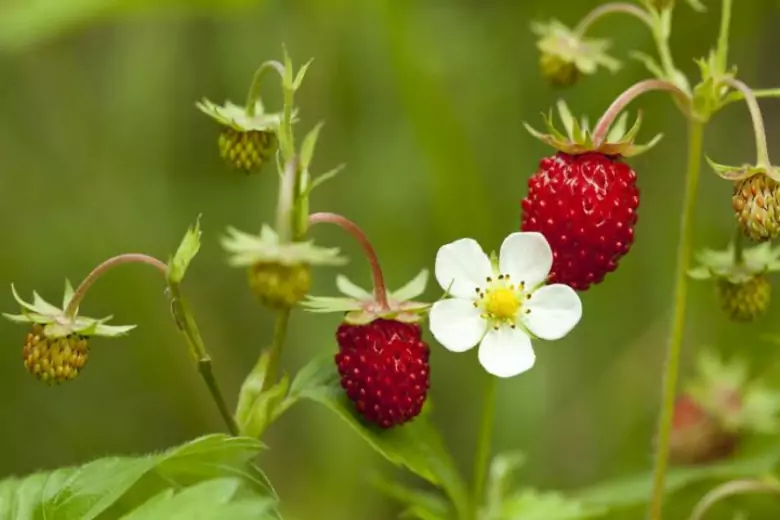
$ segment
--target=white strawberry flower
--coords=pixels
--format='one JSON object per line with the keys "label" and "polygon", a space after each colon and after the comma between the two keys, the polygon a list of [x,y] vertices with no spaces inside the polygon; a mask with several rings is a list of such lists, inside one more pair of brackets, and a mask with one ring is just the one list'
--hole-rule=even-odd
{"label": "white strawberry flower", "polygon": [[582,313],[582,304],[576,292],[568,286],[560,284],[544,285],[554,261],[551,248],[544,236],[535,232],[518,232],[509,235],[502,244],[497,261],[490,259],[475,240],[468,238],[461,239],[441,247],[436,258],[435,273],[438,284],[453,297],[436,302],[432,307],[429,318],[431,331],[437,341],[450,351],[464,352],[479,344],[478,358],[483,367],[491,374],[503,378],[515,376],[532,368],[535,362],[535,356],[531,341],[532,337],[548,340],[560,339],[569,333],[580,320]]}

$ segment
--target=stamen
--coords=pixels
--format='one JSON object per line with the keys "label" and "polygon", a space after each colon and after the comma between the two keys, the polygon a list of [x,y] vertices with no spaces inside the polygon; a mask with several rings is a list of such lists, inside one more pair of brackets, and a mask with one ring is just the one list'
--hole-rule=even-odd
{"label": "stamen", "polygon": [[524,312],[526,314],[530,314],[531,312],[531,310],[529,309],[525,309]]}
{"label": "stamen", "polygon": [[502,280],[504,279],[504,275],[503,274],[499,274],[498,276],[498,280]]}
{"label": "stamen", "polygon": [[486,280],[488,283],[492,282],[492,278],[488,276],[487,278],[486,276]]}

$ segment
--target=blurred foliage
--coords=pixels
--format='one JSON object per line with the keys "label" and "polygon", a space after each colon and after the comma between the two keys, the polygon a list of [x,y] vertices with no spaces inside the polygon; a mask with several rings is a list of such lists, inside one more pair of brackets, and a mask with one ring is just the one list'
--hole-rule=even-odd
{"label": "blurred foliage", "polygon": [[[271,317],[255,304],[241,272],[228,269],[217,239],[227,225],[253,230],[273,218],[274,174],[248,178],[226,170],[217,154],[217,127],[193,108],[199,98],[242,100],[256,65],[278,56],[283,41],[297,62],[315,58],[298,98],[303,129],[325,120],[313,166],[319,172],[346,161],[344,173],[315,192],[311,209],[338,211],[359,222],[374,241],[391,286],[400,286],[423,267],[431,267],[438,246],[453,239],[470,235],[489,247],[517,228],[526,181],[548,149],[527,134],[521,122],[536,123],[564,92],[550,90],[539,75],[530,21],[555,17],[570,25],[599,2],[591,0],[449,0],[154,1],[8,0],[0,5],[0,213],[3,242],[0,282],[53,297],[59,293],[63,276],[76,281],[101,260],[121,252],[141,251],[164,258],[174,249],[184,228],[202,211],[203,245],[183,287],[214,358],[216,376],[233,402],[271,334]],[[496,450],[520,450],[527,455],[516,481],[543,489],[575,489],[649,469],[669,308],[684,163],[684,124],[667,98],[658,94],[638,101],[645,114],[644,136],[667,135],[653,151],[633,160],[642,194],[636,244],[617,272],[583,296],[585,316],[575,335],[539,351],[535,370],[500,385]],[[77,382],[46,388],[26,374],[19,355],[25,330],[0,322],[0,406],[4,414],[0,474],[9,475],[80,464],[97,457],[159,450],[223,427],[172,322],[158,275],[138,265],[113,272],[97,284],[82,307],[88,315],[111,315],[140,325],[130,336],[109,342],[96,340],[89,367]],[[299,405],[273,426],[263,440],[272,448],[259,457],[292,518],[394,518],[399,510],[364,477],[389,468],[339,419],[320,407]],[[432,343],[432,420],[441,427],[462,471],[471,467],[479,405],[480,370],[473,354],[451,355]],[[757,325],[739,327],[721,318],[710,283],[692,285],[686,351],[687,370],[698,345],[709,344],[726,353],[745,351],[757,368],[780,385],[777,347],[757,340],[762,333],[777,333],[777,302]],[[776,0],[758,0],[736,4],[731,56],[746,83],[760,88],[780,85],[775,53],[780,37],[774,27],[779,12]],[[733,228],[729,184],[708,173],[703,178],[697,222],[697,246],[723,248]],[[679,64],[691,74],[717,33],[717,2],[709,0],[707,14],[697,14],[679,2],[672,47]],[[296,313],[283,363],[291,372],[315,356],[334,353],[337,318]],[[628,60],[619,74],[601,73],[564,94],[572,110],[595,120],[619,91],[645,76],[642,64]],[[705,148],[727,163],[751,159],[753,142],[746,110],[734,103],[709,125]],[[594,32],[616,38],[615,53],[622,60],[632,48],[652,52],[651,38],[636,21],[617,17],[601,23]],[[343,271],[362,285],[369,277],[357,247],[337,230],[314,230],[318,244],[340,246],[354,261]],[[669,508],[670,518],[684,517],[706,488],[695,484],[676,495]],[[764,102],[772,154],[777,155],[778,113],[776,102]],[[732,501],[761,515],[777,514],[776,503],[753,497]],[[314,294],[332,294],[335,269],[317,270]],[[768,453],[777,438],[754,439],[737,457]],[[276,110],[280,94],[268,87],[265,103]],[[630,508],[609,518],[637,518],[638,510]],[[729,507],[722,507],[711,518],[731,518]],[[15,310],[9,290],[2,310]]]}

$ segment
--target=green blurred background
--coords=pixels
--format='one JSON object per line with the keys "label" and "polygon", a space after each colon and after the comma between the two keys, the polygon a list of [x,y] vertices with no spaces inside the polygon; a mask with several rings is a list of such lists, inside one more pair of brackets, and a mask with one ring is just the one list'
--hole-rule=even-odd
{"label": "green blurred background", "polygon": [[[519,224],[519,202],[540,158],[550,151],[523,130],[523,120],[535,124],[561,93],[547,87],[539,74],[530,20],[557,17],[570,26],[599,2],[582,0],[388,0],[208,1],[4,0],[0,7],[0,287],[14,282],[25,297],[34,289],[59,302],[65,276],[77,283],[96,263],[121,252],[144,252],[166,258],[198,213],[203,212],[204,244],[184,287],[215,361],[215,371],[231,402],[271,332],[271,316],[254,302],[241,271],[228,269],[217,239],[228,224],[251,231],[272,218],[276,181],[272,168],[250,178],[227,171],[216,154],[217,126],[193,107],[201,97],[242,102],[254,69],[265,59],[280,58],[284,41],[297,64],[316,57],[297,100],[302,112],[298,134],[325,119],[315,164],[320,172],[344,161],[348,169],[316,192],[311,208],[340,212],[360,223],[374,241],[392,288],[431,264],[440,244],[466,235],[494,247]],[[617,271],[583,296],[585,312],[581,325],[565,341],[538,345],[538,364],[530,373],[501,383],[495,444],[498,450],[523,450],[529,458],[521,477],[528,485],[567,490],[649,467],[671,293],[685,157],[685,124],[666,95],[650,94],[634,105],[645,112],[644,138],[662,130],[667,136],[656,149],[631,161],[638,173],[642,197],[636,244]],[[129,265],[101,279],[81,308],[90,315],[115,314],[117,323],[139,323],[139,328],[126,338],[96,341],[88,370],[73,383],[50,389],[28,376],[19,358],[25,329],[0,321],[0,411],[0,475],[20,474],[108,455],[159,450],[223,426],[171,321],[158,275],[148,268]],[[286,511],[297,519],[393,519],[396,510],[365,479],[375,471],[393,471],[335,417],[313,404],[301,404],[272,428],[265,439],[270,448],[260,461],[281,493]],[[435,418],[462,468],[470,474],[483,378],[474,353],[453,355],[432,343],[432,395],[436,402]],[[697,283],[691,288],[685,368],[697,346],[716,345],[723,353],[747,352],[757,368],[778,356],[760,335],[777,332],[777,304],[758,326],[733,326],[720,317],[709,284]],[[775,1],[750,0],[735,5],[731,59],[750,86],[767,87],[780,83],[777,65],[779,8]],[[753,160],[753,140],[745,108],[736,103],[717,116],[706,133],[706,149],[718,162],[737,163]],[[704,173],[697,216],[697,246],[725,247],[732,230],[728,183]],[[684,4],[678,7],[672,46],[679,66],[695,74],[693,59],[707,53],[717,31],[719,5],[711,0],[709,14],[696,14]],[[647,76],[641,65],[628,59],[620,74],[601,73],[564,94],[572,109],[595,120],[619,91]],[[283,365],[293,371],[312,355],[333,352],[337,315],[295,315]],[[650,35],[633,19],[617,16],[599,23],[593,34],[614,36],[619,58],[633,48],[653,52]],[[342,247],[354,260],[344,269],[358,283],[368,284],[368,269],[352,241],[338,230],[316,229],[317,241]],[[321,269],[315,278],[317,294],[334,292],[334,269]],[[777,103],[764,103],[771,144],[779,134]],[[263,97],[271,109],[279,106],[278,88],[269,82]],[[675,500],[679,518],[701,488]],[[0,300],[4,311],[17,310],[9,290]]]}

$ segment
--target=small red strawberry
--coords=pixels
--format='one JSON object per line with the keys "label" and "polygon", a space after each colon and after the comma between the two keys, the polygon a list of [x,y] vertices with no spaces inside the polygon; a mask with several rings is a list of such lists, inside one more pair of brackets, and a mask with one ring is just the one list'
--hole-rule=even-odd
{"label": "small red strawberry", "polygon": [[583,291],[603,280],[606,274],[615,270],[621,257],[628,253],[634,241],[634,232],[639,204],[639,191],[636,184],[636,173],[622,159],[645,151],[657,142],[658,137],[646,145],[634,145],[634,138],[639,128],[640,118],[628,132],[625,132],[625,113],[601,143],[595,144],[586,123],[579,124],[562,102],[558,110],[569,135],[563,135],[554,128],[551,117],[546,118],[549,134],[543,134],[527,127],[533,135],[559,150],[558,154],[541,160],[539,169],[528,181],[528,194],[522,201],[522,231],[537,231],[545,236],[552,247],[554,259],[549,282],[566,284],[577,290]]}
{"label": "small red strawberry", "polygon": [[357,286],[341,275],[337,277],[337,287],[347,297],[320,297],[308,296],[301,305],[311,312],[335,312],[346,313],[336,333],[339,350],[334,357],[341,384],[356,410],[365,420],[382,428],[390,428],[406,423],[420,414],[425,403],[429,386],[429,346],[422,340],[421,315],[430,305],[411,300],[424,291],[428,275],[427,271],[422,271],[415,279],[396,291],[387,293],[384,298],[378,297],[377,291],[369,292]]}
{"label": "small red strawberry", "polygon": [[421,327],[415,323],[403,323],[395,320],[377,319],[365,325],[340,324],[336,335],[340,350],[335,356],[342,387],[365,419],[383,428],[388,428],[402,424],[414,418],[421,412],[429,386],[429,346],[421,339]]}
{"label": "small red strawberry", "polygon": [[736,451],[744,437],[749,433],[776,433],[780,424],[778,414],[780,410],[780,394],[765,387],[760,381],[750,379],[746,364],[737,358],[724,363],[714,352],[706,350],[698,358],[696,375],[689,382],[675,405],[671,438],[670,460],[676,464],[706,464],[726,458]]}

